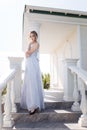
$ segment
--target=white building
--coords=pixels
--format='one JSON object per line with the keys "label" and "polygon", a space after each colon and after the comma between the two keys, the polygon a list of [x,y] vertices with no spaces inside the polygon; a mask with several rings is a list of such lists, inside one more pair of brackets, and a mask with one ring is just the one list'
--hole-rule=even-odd
{"label": "white building", "polygon": [[[81,126],[87,126],[87,99],[86,95],[87,85],[87,62],[86,58],[87,54],[87,13],[83,11],[66,10],[62,9],[55,8],[41,7],[26,5],[24,9],[23,18],[23,39],[22,48],[24,52],[27,47],[28,41],[28,36],[29,32],[33,30],[37,31],[39,37],[38,40],[40,44],[40,53],[44,54],[49,53],[51,57],[50,66],[51,64],[51,86],[59,89],[62,88],[64,92],[64,96],[62,97],[64,101],[74,101],[74,102],[71,109],[74,111],[78,111],[81,110],[82,114],[78,121]],[[3,77],[0,82],[0,107],[1,105],[1,95],[2,89],[7,83],[7,97],[5,101],[5,114],[3,118],[2,115],[1,106],[0,108],[0,127],[2,127],[2,123],[4,127],[10,127],[13,125],[13,121],[11,117],[11,111],[16,113],[16,107],[15,102],[20,102],[21,80],[21,63],[23,59],[24,58],[16,57],[9,57],[10,63],[10,68],[15,70],[9,72],[9,77],[6,77],[8,74]],[[79,100],[81,100],[81,104],[79,104]]]}
{"label": "white building", "polygon": [[36,6],[32,6],[26,5],[24,9],[23,18],[23,43],[22,47],[24,52],[27,47],[28,41],[28,36],[30,31],[35,30],[36,30],[39,36],[40,48],[40,53],[49,53],[51,57],[51,64],[50,62],[51,68],[51,86],[54,86],[58,88],[63,88],[64,90],[64,100],[73,100],[73,95],[72,91],[74,86],[73,87],[72,79],[72,75],[71,78],[69,73],[68,75],[67,69],[68,65],[76,65],[78,60],[80,61],[80,66],[85,70],[87,70],[86,52],[87,46],[87,39],[86,35],[87,31],[87,16],[86,12],[77,11],[51,8]]}
{"label": "white building", "polygon": [[[87,14],[86,12],[62,9],[36,6],[32,6],[26,5],[24,9],[23,20],[23,51],[24,51],[28,44],[27,37],[30,31],[34,30],[38,32],[39,37],[40,47],[40,53],[49,53],[51,57],[51,63],[50,61],[51,69],[51,75],[50,73],[51,79],[51,86],[57,87],[58,89],[63,88],[64,92],[63,100],[67,101],[71,101],[75,100],[75,102],[72,107],[72,111],[80,110],[78,100],[79,102],[79,97],[82,99],[81,108],[84,114],[87,114],[87,100],[86,97],[85,92],[87,88],[86,86],[87,78],[86,79],[87,73],[87,62],[86,57],[87,51]],[[85,126],[86,124],[87,117],[83,116],[79,119],[79,123]],[[79,89],[81,95],[79,96],[79,91]]]}

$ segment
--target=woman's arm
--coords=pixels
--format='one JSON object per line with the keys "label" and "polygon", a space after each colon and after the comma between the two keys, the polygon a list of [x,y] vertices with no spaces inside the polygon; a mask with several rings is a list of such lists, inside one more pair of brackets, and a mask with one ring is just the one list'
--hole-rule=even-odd
{"label": "woman's arm", "polygon": [[27,54],[30,55],[36,50],[39,48],[39,44],[37,43],[31,48],[29,48],[31,49],[27,51]]}

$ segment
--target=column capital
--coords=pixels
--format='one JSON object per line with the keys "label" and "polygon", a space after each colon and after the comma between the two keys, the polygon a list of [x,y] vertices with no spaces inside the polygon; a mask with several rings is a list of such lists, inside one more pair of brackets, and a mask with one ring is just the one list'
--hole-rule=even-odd
{"label": "column capital", "polygon": [[36,21],[29,21],[29,25],[31,26],[35,26],[40,27],[41,25],[41,23]]}
{"label": "column capital", "polygon": [[14,77],[14,81],[15,95],[16,93],[15,97],[15,99],[16,97],[15,102],[20,102],[21,92],[21,88],[22,74],[22,65],[23,57],[15,56],[9,56],[8,58],[10,62],[10,69],[12,69],[17,68],[17,72],[15,78]]}
{"label": "column capital", "polygon": [[38,35],[40,34],[40,29],[41,23],[40,23],[36,21],[29,21],[28,28],[29,32],[31,31],[35,31],[39,34]]}
{"label": "column capital", "polygon": [[12,69],[13,68],[20,67],[24,58],[22,57],[9,56],[8,58],[10,63],[10,68]]}
{"label": "column capital", "polygon": [[67,65],[77,65],[77,61],[80,59],[64,59],[63,62]]}
{"label": "column capital", "polygon": [[22,57],[9,56],[8,55],[8,59],[11,61],[16,62],[22,62],[24,58]]}
{"label": "column capital", "polygon": [[64,73],[63,77],[64,76],[63,78],[64,80],[63,79],[64,91],[64,95],[63,99],[66,101],[73,101],[73,93],[72,93],[74,89],[73,75],[71,73],[68,68],[68,66],[74,65],[78,65],[77,64],[78,59],[65,59],[64,62],[64,71],[63,69]]}
{"label": "column capital", "polygon": [[31,18],[29,14],[28,13],[24,13],[24,17],[22,18],[24,18],[23,22],[24,20],[23,27],[23,39],[22,46],[22,50],[25,51],[27,47],[29,42],[30,42],[28,38],[29,33],[32,31],[36,31],[38,35],[38,39],[37,39],[39,43],[40,41],[40,31],[41,23],[39,21],[35,20],[31,20]]}

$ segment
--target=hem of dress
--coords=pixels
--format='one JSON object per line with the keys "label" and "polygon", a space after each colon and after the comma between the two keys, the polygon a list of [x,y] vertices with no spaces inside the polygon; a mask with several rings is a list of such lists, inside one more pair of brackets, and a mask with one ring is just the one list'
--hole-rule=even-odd
{"label": "hem of dress", "polygon": [[28,109],[26,110],[31,111],[33,109],[37,109],[37,107],[40,111],[45,109],[45,107],[43,108],[44,107],[34,106],[30,108],[26,107],[28,106],[25,107],[20,105],[21,108],[24,109]]}

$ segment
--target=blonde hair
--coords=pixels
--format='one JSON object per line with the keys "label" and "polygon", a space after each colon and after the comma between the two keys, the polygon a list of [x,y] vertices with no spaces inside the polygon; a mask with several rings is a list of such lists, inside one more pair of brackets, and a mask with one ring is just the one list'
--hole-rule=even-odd
{"label": "blonde hair", "polygon": [[33,34],[37,37],[38,37],[38,35],[36,31],[31,31],[30,34],[32,33]]}

